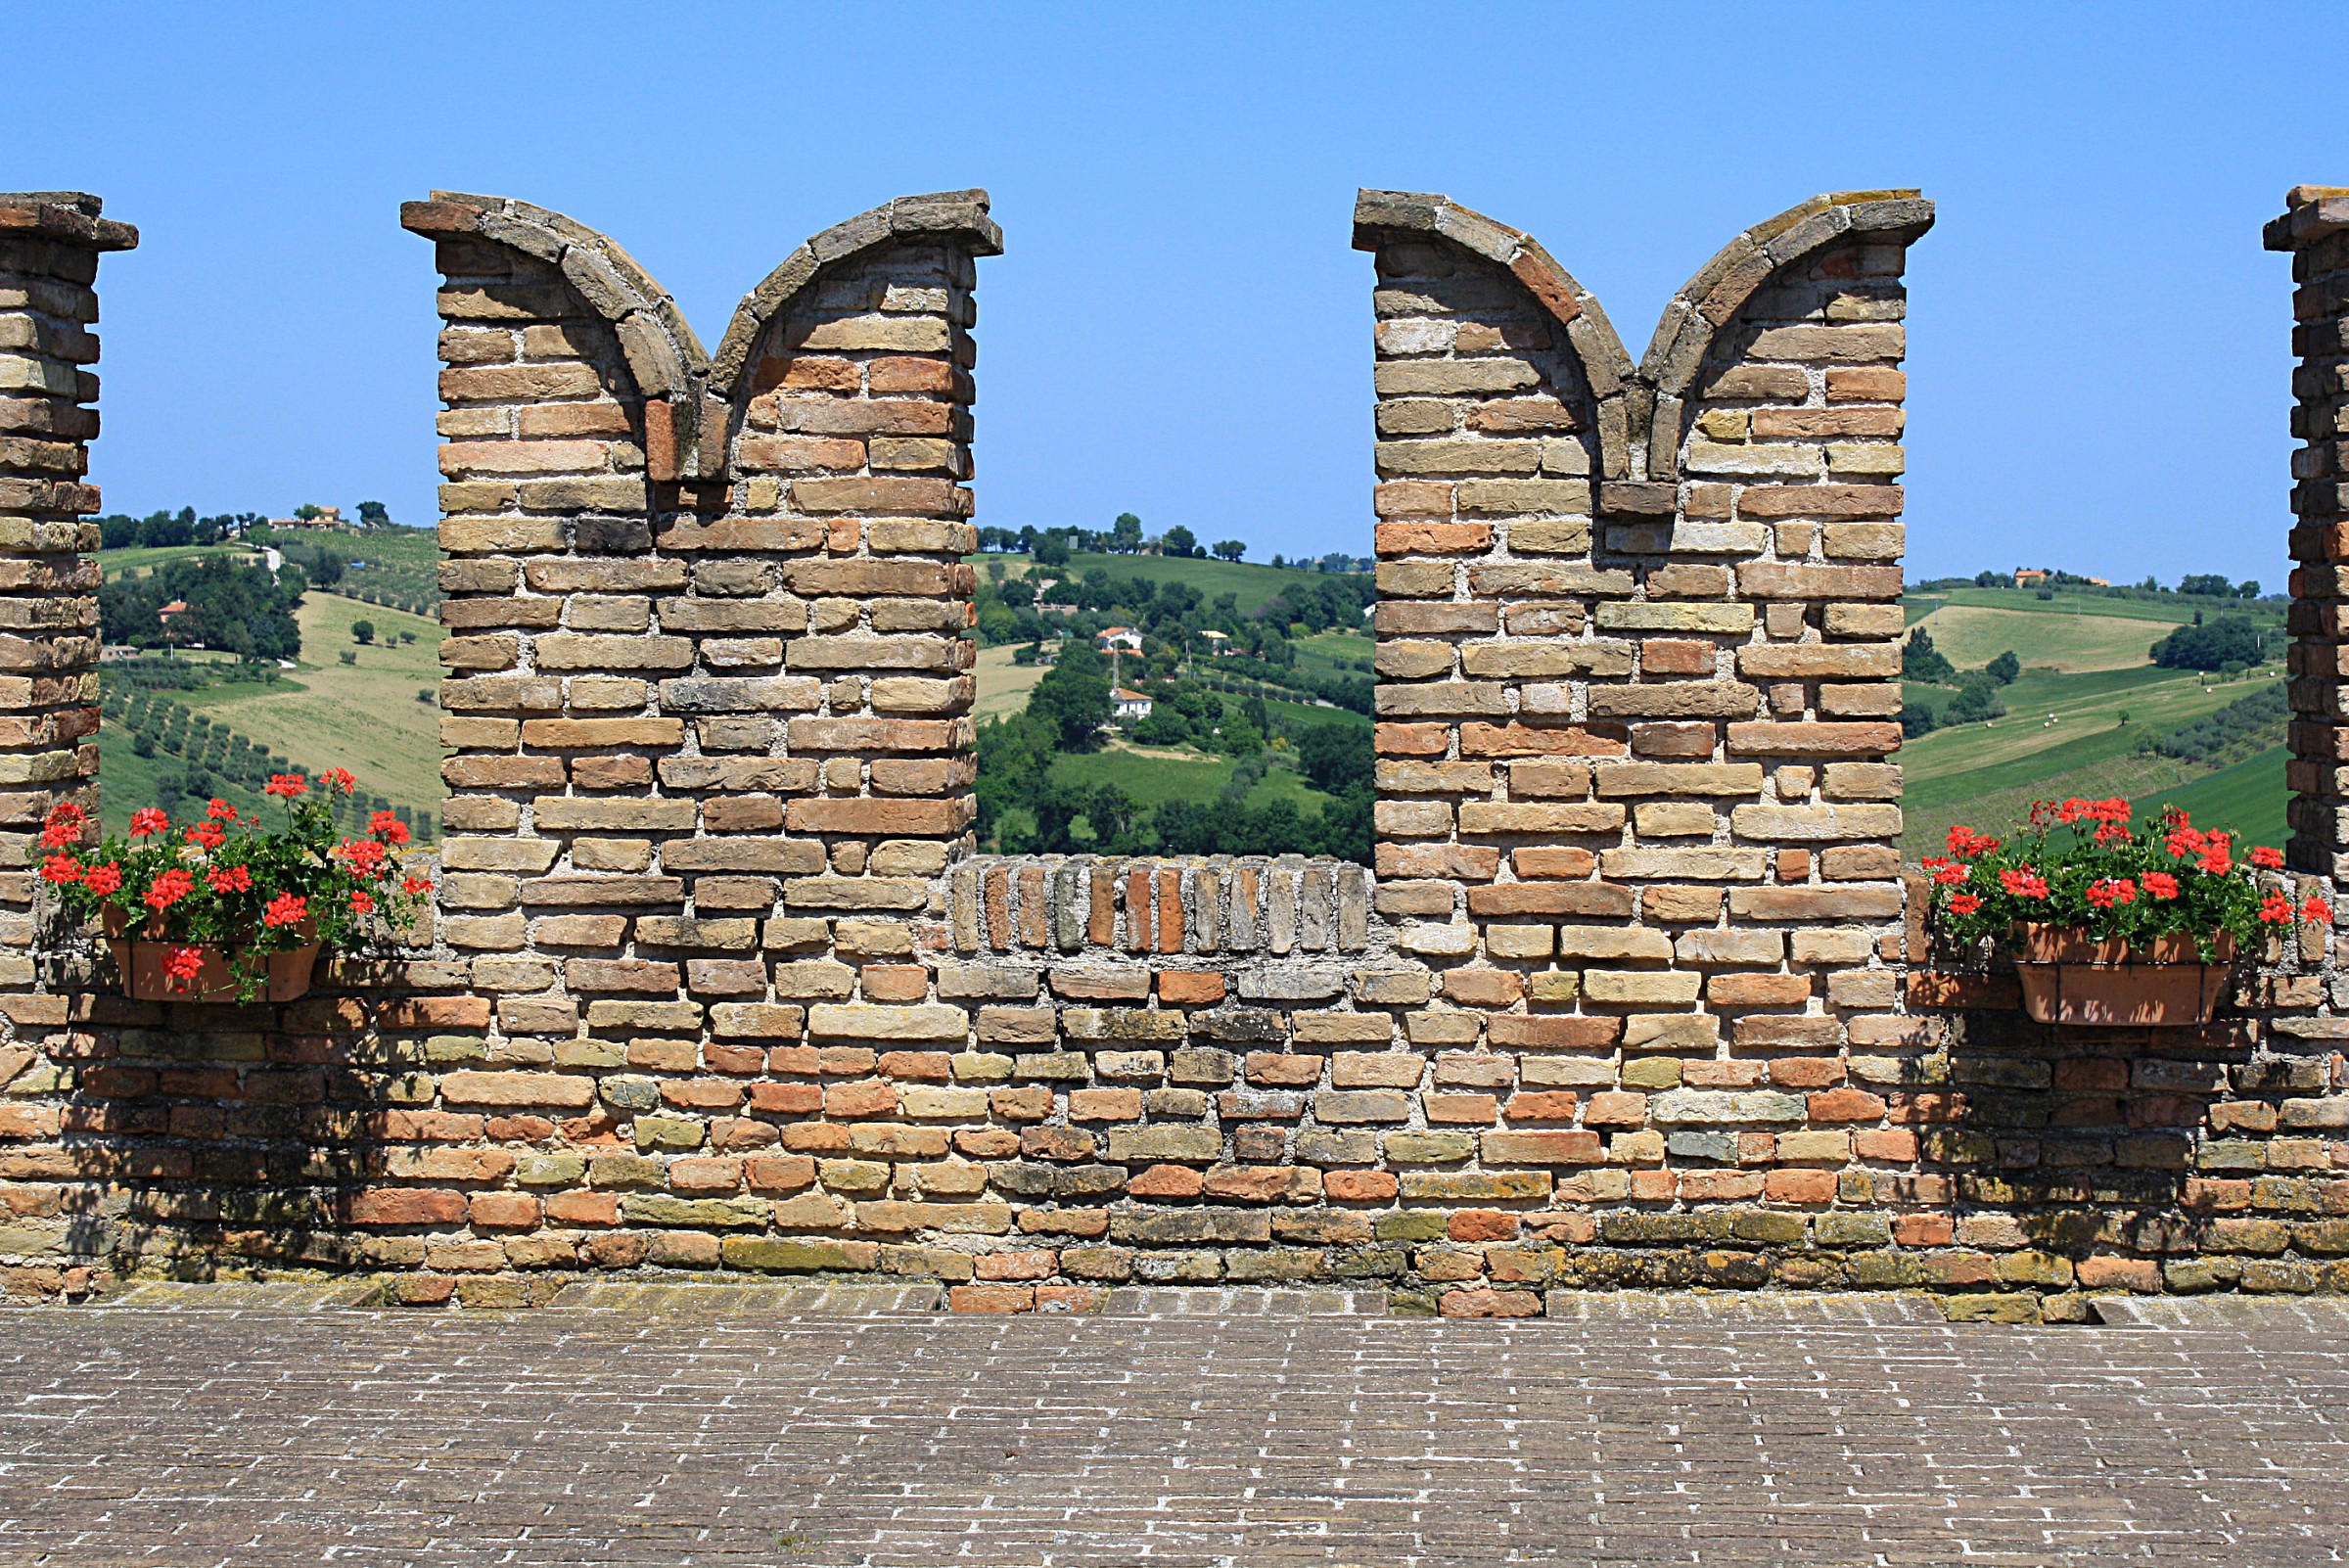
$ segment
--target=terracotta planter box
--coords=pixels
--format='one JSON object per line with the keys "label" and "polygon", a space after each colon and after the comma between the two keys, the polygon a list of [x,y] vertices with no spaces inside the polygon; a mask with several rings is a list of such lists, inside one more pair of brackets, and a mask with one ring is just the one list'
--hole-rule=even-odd
{"label": "terracotta planter box", "polygon": [[2027,1015],[2038,1023],[2096,1027],[2190,1026],[2208,1022],[2225,992],[2235,949],[2233,937],[2222,935],[2214,946],[2216,961],[2204,963],[2192,939],[2177,935],[2135,946],[2125,941],[2093,939],[2077,928],[2023,923],[2015,928],[2015,964]]}
{"label": "terracotta planter box", "polygon": [[[167,953],[188,944],[150,940],[154,927],[132,935],[127,915],[110,906],[104,916],[105,937],[129,998],[144,1001],[189,1001],[235,1004],[240,1000],[238,982],[227,951],[209,945],[198,945],[204,963],[195,980],[175,985],[163,968]],[[315,941],[267,955],[264,986],[255,999],[282,1003],[300,998],[309,991],[320,945]],[[306,937],[314,932],[314,924],[305,921],[300,929]]]}

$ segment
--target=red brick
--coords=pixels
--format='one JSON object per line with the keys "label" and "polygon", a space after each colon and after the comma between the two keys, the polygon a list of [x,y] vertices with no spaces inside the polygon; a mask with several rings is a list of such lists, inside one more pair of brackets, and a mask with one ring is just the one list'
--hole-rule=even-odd
{"label": "red brick", "polygon": [[1529,1091],[1514,1094],[1506,1104],[1506,1114],[1512,1123],[1527,1120],[1572,1121],[1579,1103],[1577,1092],[1570,1091]]}
{"label": "red brick", "polygon": [[1187,1198],[1199,1196],[1204,1187],[1204,1176],[1199,1172],[1187,1167],[1169,1165],[1157,1165],[1147,1169],[1132,1177],[1128,1184],[1128,1191],[1134,1196],[1156,1198]]}
{"label": "red brick", "polygon": [[348,1211],[351,1223],[365,1225],[402,1225],[452,1224],[464,1222],[470,1209],[466,1195],[457,1191],[418,1188],[378,1188],[361,1191],[351,1198]]}
{"label": "red brick", "polygon": [[1506,1212],[1487,1210],[1467,1210],[1453,1213],[1448,1222],[1448,1235],[1451,1240],[1462,1242],[1489,1242],[1513,1240],[1518,1232],[1518,1217]]}
{"label": "red brick", "polygon": [[1715,671],[1719,650],[1715,644],[1708,642],[1650,638],[1639,645],[1639,663],[1643,673],[1709,675]]}
{"label": "red brick", "polygon": [[1393,1200],[1400,1190],[1397,1176],[1384,1171],[1333,1170],[1325,1173],[1323,1178],[1324,1191],[1330,1200],[1341,1202],[1385,1202]]}
{"label": "red brick", "polygon": [[940,1051],[889,1051],[881,1055],[877,1069],[884,1078],[928,1082],[945,1082],[951,1078],[951,1054]]}
{"label": "red brick", "polygon": [[545,1201],[545,1216],[550,1222],[566,1225],[617,1225],[621,1220],[620,1197],[616,1193],[572,1191],[552,1194]]}
{"label": "red brick", "polygon": [[821,1112],[824,1101],[823,1089],[818,1085],[806,1084],[769,1084],[753,1085],[749,1103],[754,1110],[784,1115],[807,1115]]}
{"label": "red brick", "polygon": [[1892,1234],[1897,1244],[1909,1247],[1931,1247],[1947,1245],[1954,1238],[1954,1222],[1951,1217],[1944,1215],[1912,1214],[1895,1217],[1892,1223]]}
{"label": "red brick", "polygon": [[1489,1318],[1540,1316],[1543,1311],[1540,1294],[1524,1291],[1501,1291],[1489,1288],[1476,1288],[1451,1291],[1442,1296],[1439,1303],[1440,1314],[1446,1317]]}
{"label": "red brick", "polygon": [[[1375,529],[1375,552],[1381,557],[1481,553],[1491,548],[1495,533],[1491,525],[1411,522],[1376,524]],[[1449,486],[1431,485],[1428,490],[1443,490],[1448,501]],[[1400,484],[1381,485],[1382,492],[1400,489]],[[1432,493],[1423,499],[1434,501]]]}
{"label": "red brick", "polygon": [[957,1313],[988,1314],[1009,1314],[1033,1311],[1036,1304],[1036,1292],[1033,1286],[1001,1284],[952,1286],[948,1292],[949,1309]]}
{"label": "red brick", "polygon": [[2162,1287],[2159,1266],[2154,1260],[2101,1256],[2081,1259],[2074,1265],[2080,1286],[2090,1289],[2120,1289],[2148,1294],[2159,1293]]}
{"label": "red brick", "polygon": [[1812,1205],[1829,1204],[1835,1200],[1838,1185],[1836,1174],[1832,1171],[1783,1168],[1765,1173],[1764,1197],[1773,1202]]}
{"label": "red brick", "polygon": [[824,1092],[824,1114],[834,1118],[865,1118],[894,1115],[898,1109],[898,1096],[894,1086],[886,1083],[873,1081],[829,1085]]}
{"label": "red brick", "polygon": [[538,1200],[527,1194],[506,1192],[484,1192],[475,1194],[471,1200],[470,1215],[472,1223],[481,1228],[527,1229],[534,1227],[539,1222],[540,1209]]}
{"label": "red brick", "polygon": [[1808,1102],[1809,1117],[1813,1122],[1841,1123],[1881,1120],[1886,1114],[1886,1101],[1879,1096],[1848,1086],[1810,1095]]}
{"label": "red brick", "polygon": [[1412,724],[1382,722],[1374,725],[1374,749],[1379,756],[1442,756],[1449,750],[1450,738],[1449,726],[1441,724]]}
{"label": "red brick", "polygon": [[1222,974],[1190,971],[1164,971],[1158,977],[1158,989],[1161,1001],[1176,1005],[1212,1005],[1221,1001],[1226,993],[1226,980]]}
{"label": "red brick", "polygon": [[989,1281],[1048,1279],[1058,1271],[1058,1253],[1041,1249],[1008,1253],[981,1254],[973,1260],[978,1279]]}
{"label": "red brick", "polygon": [[859,987],[862,999],[879,1002],[907,1002],[922,1000],[928,994],[929,973],[925,966],[916,965],[866,965],[859,971]]}

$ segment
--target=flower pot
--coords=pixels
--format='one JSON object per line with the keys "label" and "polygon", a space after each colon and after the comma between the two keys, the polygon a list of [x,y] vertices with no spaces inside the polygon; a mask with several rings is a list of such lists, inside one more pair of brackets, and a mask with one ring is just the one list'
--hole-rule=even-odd
{"label": "flower pot", "polygon": [[2224,993],[2235,949],[2232,937],[2222,933],[2214,945],[2215,961],[2204,963],[2191,937],[2168,936],[2139,945],[2117,939],[2096,939],[2078,928],[2023,923],[2014,928],[2014,959],[2027,1015],[2039,1023],[2097,1027],[2141,1027],[2190,1026],[2208,1022]]}
{"label": "flower pot", "polygon": [[[240,1001],[238,977],[231,965],[232,952],[217,945],[197,944],[204,964],[193,981],[173,981],[163,966],[168,953],[191,944],[151,939],[161,936],[160,919],[133,935],[127,914],[110,905],[104,915],[106,941],[119,972],[126,996],[140,1001],[191,1001],[234,1004]],[[312,939],[299,946],[267,954],[265,980],[257,999],[286,1003],[307,994],[321,944]],[[298,929],[305,938],[314,936],[314,922],[305,921]]]}

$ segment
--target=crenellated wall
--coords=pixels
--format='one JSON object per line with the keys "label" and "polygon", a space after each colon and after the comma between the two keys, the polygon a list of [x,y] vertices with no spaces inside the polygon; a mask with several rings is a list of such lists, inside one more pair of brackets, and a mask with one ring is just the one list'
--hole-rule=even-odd
{"label": "crenellated wall", "polygon": [[[1635,364],[1591,298],[1529,237],[1436,196],[1363,192],[1355,240],[1376,262],[1377,862],[984,857],[972,843],[971,497],[976,261],[1000,248],[983,192],[902,198],[814,237],[751,293],[713,356],[655,283],[610,241],[559,214],[499,198],[438,194],[402,218],[435,244],[441,287],[446,806],[437,916],[406,950],[341,959],[304,1001],[241,1009],[125,1003],[70,940],[34,940],[26,829],[92,773],[81,457],[94,256],[131,240],[83,198],[0,198],[2,403],[15,652],[8,1038],[0,1047],[0,1262],[12,1290],[78,1294],[139,1269],[312,1267],[379,1270],[400,1302],[530,1303],[593,1269],[942,1279],[963,1310],[1082,1309],[1117,1282],[1361,1281],[1409,1311],[1527,1315],[1553,1286],[1927,1288],[1960,1315],[2079,1316],[2085,1291],[2349,1288],[2349,1105],[2326,930],[2250,967],[2221,1023],[2195,1031],[2050,1031],[2019,1019],[2010,977],[1937,953],[1898,863],[1905,252],[1933,216],[1912,191],[1821,196],[1738,235],[1677,295]],[[2294,866],[2326,880],[2336,853],[2331,529],[2339,519],[2343,197],[2304,190],[2272,234],[2302,269]]]}

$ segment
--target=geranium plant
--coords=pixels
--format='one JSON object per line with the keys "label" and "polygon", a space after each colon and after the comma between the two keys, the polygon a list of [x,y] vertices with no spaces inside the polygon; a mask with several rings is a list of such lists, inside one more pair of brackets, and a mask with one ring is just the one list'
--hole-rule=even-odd
{"label": "geranium plant", "polygon": [[128,836],[110,836],[92,849],[85,844],[91,824],[85,809],[69,802],[56,805],[43,825],[41,874],[72,911],[104,919],[141,941],[170,944],[162,967],[173,989],[188,989],[202,972],[207,947],[228,962],[240,999],[250,1000],[262,986],[269,955],[314,944],[343,950],[358,945],[388,923],[404,924],[423,905],[431,881],[403,870],[395,852],[410,839],[408,826],[391,812],[373,812],[364,836],[340,837],[334,827],[332,799],[351,793],[356,780],[338,767],[319,774],[316,788],[301,774],[273,775],[264,793],[282,803],[283,826],[272,828],[214,798],[192,823],[174,824],[162,808],[150,807],[134,811]]}
{"label": "geranium plant", "polygon": [[2300,921],[2329,924],[2332,910],[2322,897],[2295,903],[2279,880],[2261,875],[2281,870],[2283,855],[2268,846],[2241,850],[2232,833],[2193,829],[2188,813],[2173,807],[2141,827],[2126,800],[2075,800],[2035,802],[2026,826],[2004,841],[1958,825],[1949,831],[1946,855],[1926,857],[1940,928],[1963,943],[1994,936],[2011,946],[2019,926],[2040,925],[2078,929],[2093,938],[2144,945],[2165,937],[2189,937],[2205,964],[2223,956],[2223,938],[2249,949],[2261,936]]}

